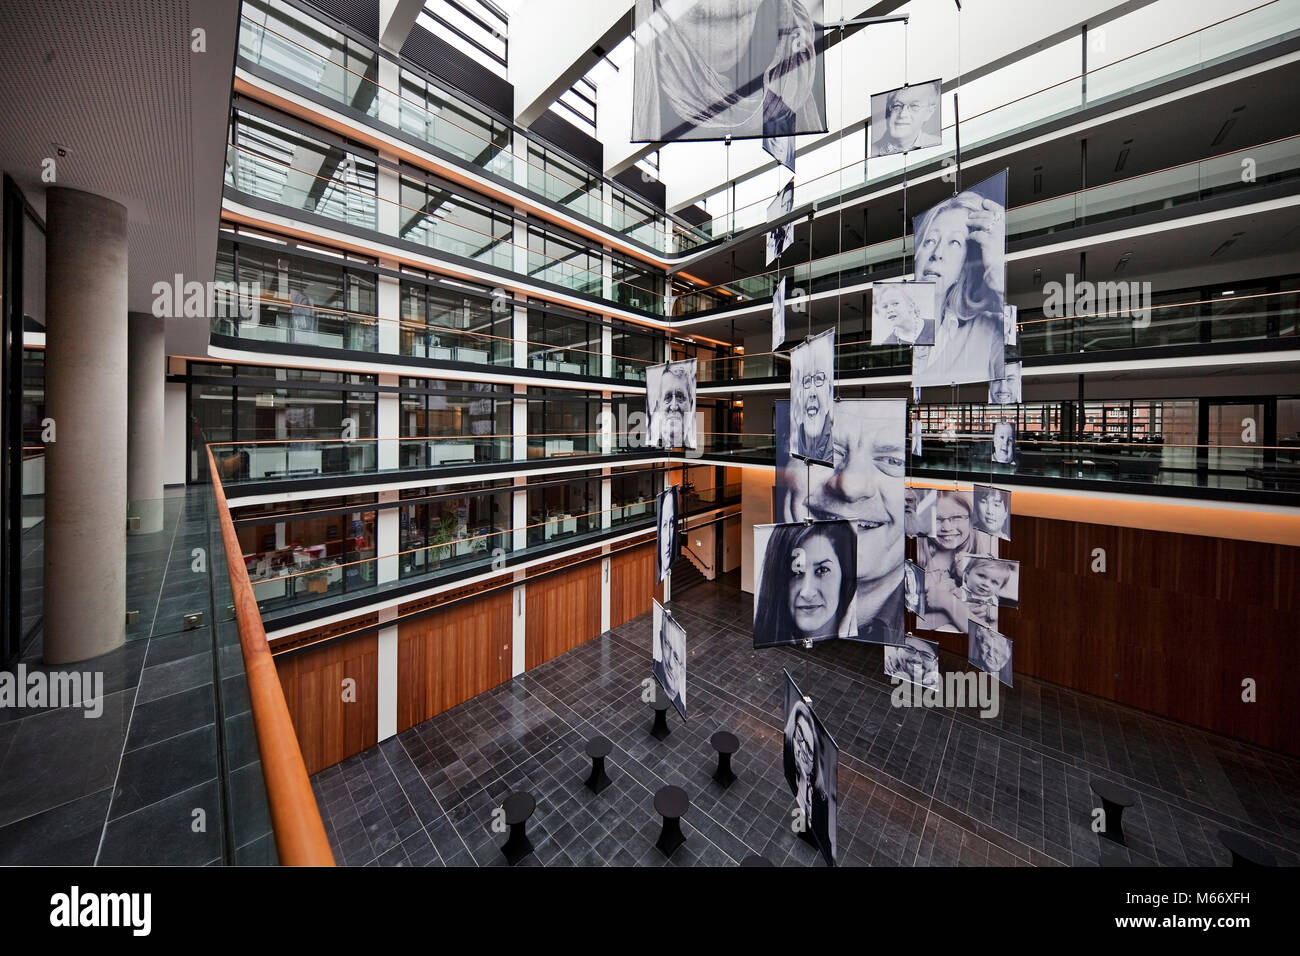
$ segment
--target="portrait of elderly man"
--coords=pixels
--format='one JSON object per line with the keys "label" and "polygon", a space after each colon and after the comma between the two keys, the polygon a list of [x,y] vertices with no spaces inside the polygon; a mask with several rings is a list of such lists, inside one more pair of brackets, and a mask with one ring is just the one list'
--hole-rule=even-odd
{"label": "portrait of elderly man", "polygon": [[795,457],[826,463],[831,463],[831,436],[834,413],[833,402],[834,330],[830,329],[791,350],[790,355],[791,378],[790,425],[790,454]]}
{"label": "portrait of elderly man", "polygon": [[825,77],[822,50],[823,0],[635,0],[632,142],[651,142],[787,136],[826,131]]}
{"label": "portrait of elderly man", "polygon": [[974,666],[985,672],[996,675],[1000,681],[1008,686],[1013,686],[1012,663],[1012,641],[1008,638],[984,624],[973,619],[969,622],[968,639],[968,660]]}
{"label": "portrait of elderly man", "polygon": [[851,522],[857,539],[855,612],[858,624],[858,641],[896,645],[904,642],[904,588],[905,534],[904,468],[907,452],[905,399],[843,399],[837,403],[831,431],[832,464],[811,464],[791,457],[782,442],[789,428],[782,415],[786,410],[777,402],[777,495],[780,521],[839,520]]}
{"label": "portrait of elderly man", "polygon": [[941,145],[940,79],[927,82],[873,95],[871,99],[872,131],[871,156],[881,156],[903,154],[915,149]]}
{"label": "portrait of elderly man", "polygon": [[696,376],[697,360],[693,358],[648,368],[646,381],[649,424],[649,445],[658,448],[696,448]]}
{"label": "portrait of elderly man", "polygon": [[654,676],[684,721],[687,717],[685,701],[686,687],[686,636],[684,628],[670,613],[654,602],[653,664],[652,669]]}

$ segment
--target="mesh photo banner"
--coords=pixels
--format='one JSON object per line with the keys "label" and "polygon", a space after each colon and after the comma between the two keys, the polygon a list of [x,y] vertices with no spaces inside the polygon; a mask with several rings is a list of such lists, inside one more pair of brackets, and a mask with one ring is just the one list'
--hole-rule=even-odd
{"label": "mesh photo banner", "polygon": [[935,282],[935,324],[933,348],[917,346],[913,351],[912,386],[938,386],[992,381],[1004,378],[1005,345],[1006,232],[1007,170],[1003,171],[935,205],[913,219],[915,243],[915,280]]}
{"label": "mesh photo banner", "polygon": [[791,456],[789,402],[775,401],[773,421],[776,471],[774,512],[777,522],[848,521],[857,539],[855,612],[858,626],[857,641],[901,645],[904,639],[905,481],[907,399],[842,399],[837,402],[830,435],[835,452],[831,464],[816,463]]}
{"label": "mesh photo banner", "polygon": [[636,0],[634,24],[635,51],[631,142],[662,142],[735,138],[782,137],[827,131],[826,88],[822,40],[823,0]]}
{"label": "mesh photo banner", "polygon": [[696,399],[697,359],[692,358],[648,367],[646,371],[647,395],[647,411],[649,423],[649,446],[657,448],[696,448]]}
{"label": "mesh photo banner", "polygon": [[829,867],[835,865],[837,854],[838,764],[839,748],[787,671],[783,670],[785,681],[783,761],[786,780],[795,798],[799,822],[803,825],[798,830],[800,838],[819,847]]}

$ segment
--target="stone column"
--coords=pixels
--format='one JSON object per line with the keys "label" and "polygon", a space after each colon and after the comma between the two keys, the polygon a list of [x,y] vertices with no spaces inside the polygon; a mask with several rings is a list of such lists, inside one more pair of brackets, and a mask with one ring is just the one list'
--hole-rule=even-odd
{"label": "stone column", "polygon": [[101,655],[123,644],[125,635],[128,373],[128,216],[126,207],[102,197],[71,188],[53,187],[47,191],[46,272],[47,318],[46,351],[46,410],[55,422],[55,440],[46,448],[44,661],[50,665],[68,664]]}
{"label": "stone column", "polygon": [[164,453],[164,399],[166,364],[164,320],[151,314],[133,312],[128,315],[128,412],[127,425],[128,459],[127,517],[138,519],[134,528],[128,527],[128,533],[141,534],[157,533],[163,529]]}

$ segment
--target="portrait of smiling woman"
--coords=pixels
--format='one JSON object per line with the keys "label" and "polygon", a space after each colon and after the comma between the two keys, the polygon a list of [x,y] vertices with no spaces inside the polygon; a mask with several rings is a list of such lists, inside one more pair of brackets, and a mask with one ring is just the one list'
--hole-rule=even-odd
{"label": "portrait of smiling woman", "polygon": [[829,329],[790,351],[791,374],[790,429],[790,455],[826,463],[831,463],[831,444],[834,412],[833,401],[834,329]]}
{"label": "portrait of smiling woman", "polygon": [[764,556],[755,598],[754,647],[759,648],[856,636],[856,537],[848,521],[827,521],[805,524],[755,525],[755,552]]}

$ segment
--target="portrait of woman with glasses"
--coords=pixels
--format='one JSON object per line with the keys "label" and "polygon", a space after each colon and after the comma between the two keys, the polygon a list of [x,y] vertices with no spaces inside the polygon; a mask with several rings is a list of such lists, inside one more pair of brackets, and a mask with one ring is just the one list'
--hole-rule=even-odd
{"label": "portrait of woman with glasses", "polygon": [[830,329],[791,350],[790,454],[795,457],[828,464],[832,462],[831,439],[833,423],[832,393],[834,354],[834,329]]}
{"label": "portrait of woman with glasses", "polygon": [[871,127],[874,137],[871,142],[871,156],[899,155],[915,149],[941,145],[941,116],[940,103],[941,81],[938,79],[873,95],[871,99]]}

